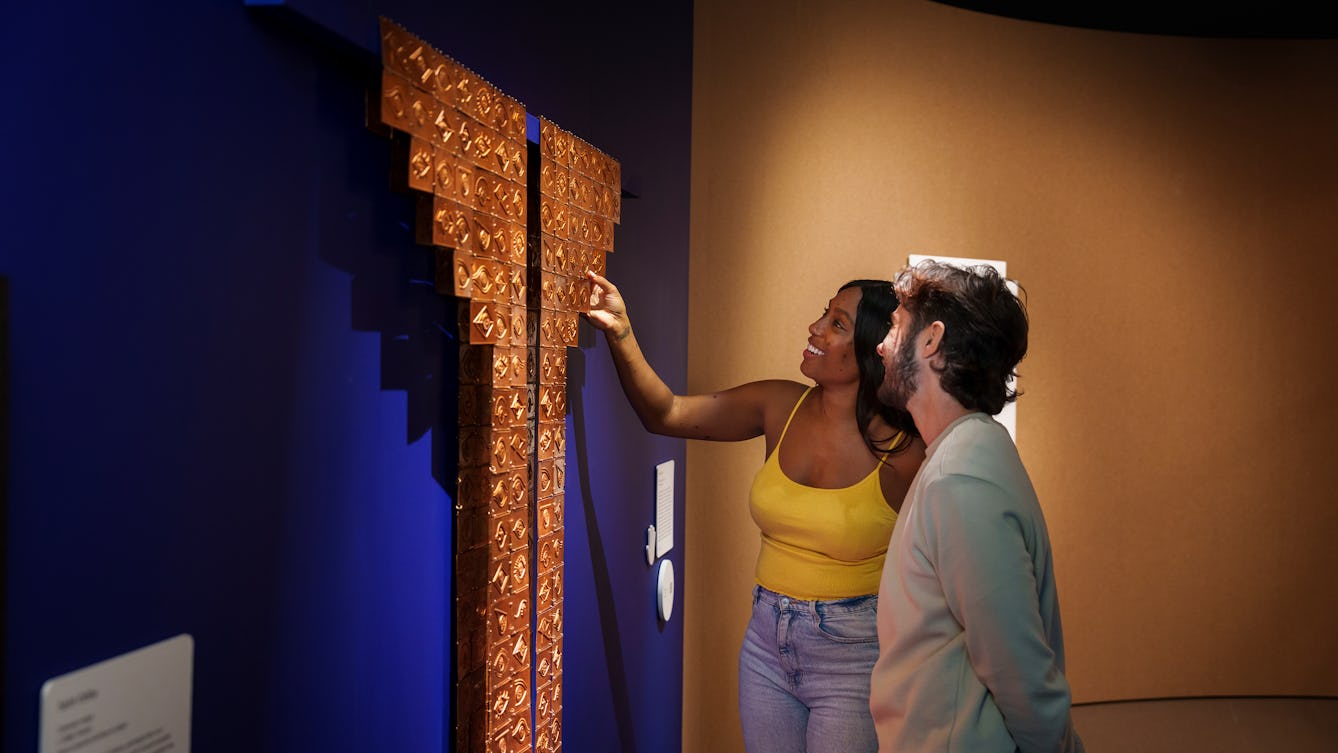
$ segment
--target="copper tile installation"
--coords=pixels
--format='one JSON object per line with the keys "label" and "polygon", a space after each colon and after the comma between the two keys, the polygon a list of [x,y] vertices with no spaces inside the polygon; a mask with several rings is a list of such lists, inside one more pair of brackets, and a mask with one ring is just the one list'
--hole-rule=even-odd
{"label": "copper tile installation", "polygon": [[[382,74],[369,119],[389,129],[397,146],[391,172],[398,185],[419,194],[416,241],[435,249],[437,292],[459,299],[459,473],[456,497],[454,573],[457,647],[456,749],[500,753],[561,751],[563,537],[566,442],[566,349],[578,345],[579,313],[588,310],[590,288],[584,270],[604,273],[620,214],[621,172],[620,163],[547,119],[539,118],[538,165],[530,164],[526,108],[475,73],[395,23],[382,18]],[[537,169],[538,196],[529,195],[529,170]]]}

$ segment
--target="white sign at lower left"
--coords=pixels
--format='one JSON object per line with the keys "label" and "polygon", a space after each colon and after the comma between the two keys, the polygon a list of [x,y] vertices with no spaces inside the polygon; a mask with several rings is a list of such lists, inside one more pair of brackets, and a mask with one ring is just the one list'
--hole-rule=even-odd
{"label": "white sign at lower left", "polygon": [[189,753],[193,663],[193,637],[183,634],[49,680],[41,688],[41,753],[185,753]]}

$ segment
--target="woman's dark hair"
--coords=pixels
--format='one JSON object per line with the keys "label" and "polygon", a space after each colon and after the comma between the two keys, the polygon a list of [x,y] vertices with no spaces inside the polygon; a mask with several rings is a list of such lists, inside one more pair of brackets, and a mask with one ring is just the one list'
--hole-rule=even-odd
{"label": "woman's dark hair", "polygon": [[[899,304],[891,281],[859,279],[843,284],[839,290],[858,287],[862,294],[856,312],[853,343],[859,374],[859,387],[856,408],[856,418],[862,436],[875,454],[903,451],[919,433],[909,413],[884,404],[878,399],[878,391],[884,380],[885,371],[882,359],[875,349],[883,341],[890,327],[892,314]],[[889,437],[871,437],[867,431],[874,415],[882,417],[894,431]],[[902,438],[894,443],[899,431]]]}
{"label": "woman's dark hair", "polygon": [[941,363],[930,366],[940,377],[942,388],[967,409],[994,415],[1020,394],[1009,384],[1028,348],[1028,317],[1021,287],[1016,294],[1008,286],[1017,284],[1003,277],[990,265],[961,268],[933,261],[924,261],[917,265],[903,269],[897,277],[896,291],[910,318],[907,341],[916,336],[932,322],[941,321],[945,329],[939,349]]}

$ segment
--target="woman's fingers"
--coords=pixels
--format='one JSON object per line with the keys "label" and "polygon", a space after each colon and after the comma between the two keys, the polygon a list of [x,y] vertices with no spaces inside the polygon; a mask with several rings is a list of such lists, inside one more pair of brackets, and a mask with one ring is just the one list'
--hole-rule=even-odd
{"label": "woman's fingers", "polygon": [[616,287],[607,279],[592,270],[586,270],[586,277],[592,281],[598,288],[605,292],[611,292],[616,291]]}
{"label": "woman's fingers", "polygon": [[617,288],[607,279],[592,270],[586,270],[586,277],[593,283],[589,303],[592,308],[604,306],[619,298]]}

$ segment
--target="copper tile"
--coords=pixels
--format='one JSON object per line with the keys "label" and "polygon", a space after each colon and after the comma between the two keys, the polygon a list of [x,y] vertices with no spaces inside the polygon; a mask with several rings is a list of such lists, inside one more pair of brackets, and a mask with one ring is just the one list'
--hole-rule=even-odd
{"label": "copper tile", "polygon": [[540,204],[540,227],[542,232],[552,235],[560,239],[566,240],[569,236],[569,222],[567,214],[568,205],[550,197],[541,197]]}
{"label": "copper tile", "polygon": [[487,476],[480,467],[461,468],[457,476],[457,484],[455,506],[456,510],[467,508],[486,507],[490,505],[489,482]]}
{"label": "copper tile", "polygon": [[519,348],[524,348],[529,344],[528,339],[527,312],[523,304],[512,306],[511,311],[511,346]]}
{"label": "copper tile", "polygon": [[[486,697],[486,658],[476,666],[458,672],[456,687],[456,707],[459,712],[460,720],[457,730],[459,743],[470,747],[461,747],[457,749],[474,751],[481,749],[486,731],[485,705]],[[469,742],[470,730],[476,731],[477,736],[476,744]]]}
{"label": "copper tile", "polygon": [[440,197],[434,197],[432,203],[431,244],[473,253],[475,249],[473,235],[473,210],[466,206]]}
{"label": "copper tile", "polygon": [[525,222],[514,221],[510,223],[508,231],[510,238],[508,245],[512,255],[511,263],[523,266],[528,266],[529,240]]}
{"label": "copper tile", "polygon": [[491,572],[487,597],[492,602],[524,592],[528,592],[528,581],[530,573],[528,566],[530,552],[528,547],[497,559],[490,560]]}
{"label": "copper tile", "polygon": [[534,640],[535,650],[540,651],[550,650],[552,646],[557,646],[559,641],[562,641],[562,603],[561,598],[554,602],[550,600],[550,606],[536,615],[534,619]]}
{"label": "copper tile", "polygon": [[523,509],[529,504],[530,492],[530,470],[528,466],[499,474],[495,474],[492,478],[492,484],[490,490],[490,503],[495,513],[512,510]]}
{"label": "copper tile", "polygon": [[[522,315],[526,307],[528,290],[527,281],[527,270],[525,266],[511,263],[508,270],[510,277],[510,289],[511,293],[509,301]],[[523,320],[519,329],[524,329]],[[513,322],[513,330],[517,329]]]}
{"label": "copper tile", "polygon": [[524,225],[527,221],[528,208],[527,191],[524,184],[503,179],[500,183],[494,186],[494,192],[501,215],[512,221]]}
{"label": "copper tile", "polygon": [[468,252],[441,247],[434,247],[436,264],[435,287],[438,293],[464,298],[470,297],[473,291],[470,277],[473,258]]}
{"label": "copper tile", "polygon": [[559,455],[565,454],[565,441],[566,427],[563,421],[537,422],[537,433],[536,442],[537,460],[547,460]]}
{"label": "copper tile", "polygon": [[490,301],[470,301],[469,337],[471,344],[490,344],[501,342],[504,338],[509,336],[509,312],[505,312],[506,317],[498,316],[498,306]]}
{"label": "copper tile", "polygon": [[432,123],[441,106],[429,95],[414,87],[408,79],[390,71],[383,71],[378,101],[380,123],[396,130],[430,141],[434,140]]}
{"label": "copper tile", "polygon": [[[535,588],[535,608],[543,614],[562,603],[563,567],[559,565],[539,576]],[[539,644],[541,648],[545,639],[541,638]],[[551,635],[547,638],[551,640]]]}
{"label": "copper tile", "polygon": [[607,276],[607,262],[605,253],[601,252],[595,251],[587,261],[587,267],[592,271],[602,276]]}
{"label": "copper tile", "polygon": [[457,619],[465,623],[483,625],[486,614],[487,596],[486,589],[489,573],[490,559],[488,550],[486,548],[453,552],[454,567],[460,587],[457,591],[455,607]]}
{"label": "copper tile", "polygon": [[503,216],[496,189],[497,183],[501,181],[500,177],[481,169],[476,169],[474,175],[474,204],[476,211],[485,212],[495,217]]}
{"label": "copper tile", "polygon": [[486,753],[531,753],[531,732],[528,712],[505,717],[494,722],[495,727],[491,727],[488,735]]}
{"label": "copper tile", "polygon": [[508,247],[511,239],[509,222],[494,215],[487,215],[479,213],[475,217],[479,241],[479,256],[511,264],[511,253]]}
{"label": "copper tile", "polygon": [[540,538],[563,531],[565,508],[564,494],[556,491],[555,494],[547,499],[538,501],[537,508],[536,533]]}
{"label": "copper tile", "polygon": [[538,684],[544,685],[551,681],[560,681],[562,665],[562,640],[560,636],[553,645],[541,652],[536,652],[534,659],[535,678]]}
{"label": "copper tile", "polygon": [[[509,367],[508,382],[509,386],[522,386],[528,382],[527,375],[529,371],[529,350],[524,347],[511,347],[508,362]],[[514,317],[515,308],[513,308],[513,321]]]}
{"label": "copper tile", "polygon": [[490,526],[489,510],[486,506],[465,508],[457,511],[455,522],[455,544],[459,552],[482,547],[486,548],[489,542]]}
{"label": "copper tile", "polygon": [[470,103],[471,107],[466,113],[481,123],[488,125],[489,129],[497,132],[499,125],[505,124],[505,110],[501,103],[501,93],[491,84],[480,78],[475,83],[472,99]]}
{"label": "copper tile", "polygon": [[491,447],[491,431],[489,427],[481,426],[460,426],[459,431],[459,455],[458,462],[460,468],[486,467],[489,462]]}
{"label": "copper tile", "polygon": [[563,166],[569,166],[569,143],[566,139],[563,130],[550,121],[540,117],[540,150],[543,158]]}
{"label": "copper tile", "polygon": [[503,615],[523,629],[500,635],[493,626],[488,629],[488,685],[494,687],[523,672],[527,673],[531,666],[528,601],[517,596],[514,602],[506,602],[495,604],[490,608],[490,615],[495,615],[499,618]]}
{"label": "copper tile", "polygon": [[459,426],[489,426],[493,421],[490,403],[493,399],[493,391],[489,385],[471,385],[462,383],[459,387],[457,393],[457,402],[458,422]]}
{"label": "copper tile", "polygon": [[560,422],[565,419],[566,409],[566,385],[541,385],[539,387],[538,399],[536,409],[539,422]]}
{"label": "copper tile", "polygon": [[433,146],[426,140],[411,136],[407,140],[407,152],[404,156],[406,163],[405,184],[411,189],[431,194],[433,190]]}
{"label": "copper tile", "polygon": [[570,140],[571,151],[570,156],[571,169],[575,172],[588,176],[591,171],[591,147],[582,139],[578,137],[572,136]]}
{"label": "copper tile", "polygon": [[509,139],[523,146],[527,138],[527,116],[525,106],[518,101],[504,95],[503,103],[506,109],[506,125],[500,129]]}
{"label": "copper tile", "polygon": [[417,36],[395,23],[382,18],[380,27],[382,47],[382,62],[384,67],[402,75],[411,80],[425,92],[430,92],[432,72],[444,62],[445,56]]}
{"label": "copper tile", "polygon": [[541,195],[565,201],[569,169],[551,161],[542,161],[540,166],[539,185]]}
{"label": "copper tile", "polygon": [[528,433],[526,429],[492,428],[490,438],[490,453],[488,461],[488,468],[494,473],[504,473],[516,470],[525,465],[528,445]]}
{"label": "copper tile", "polygon": [[465,156],[466,140],[469,134],[471,121],[440,99],[432,98],[433,105],[428,125],[424,128],[430,133],[431,140],[441,151],[443,155],[465,164],[470,164],[470,160]]}
{"label": "copper tile", "polygon": [[[578,344],[579,328],[579,315],[574,311],[558,312],[558,333],[561,344],[570,347],[576,347]],[[565,414],[565,400],[563,406]]]}
{"label": "copper tile", "polygon": [[493,647],[500,646],[511,647],[513,638],[517,635],[528,635],[530,627],[530,603],[528,590],[512,592],[502,597],[489,599],[488,613],[486,629],[488,644]]}
{"label": "copper tile", "polygon": [[524,387],[504,387],[492,389],[491,397],[491,424],[495,427],[523,427],[528,419],[525,400]]}
{"label": "copper tile", "polygon": [[552,496],[558,488],[556,484],[556,473],[554,467],[555,460],[540,460],[535,463],[535,499],[541,501]]}
{"label": "copper tile", "polygon": [[453,105],[455,97],[454,90],[456,82],[460,77],[460,64],[448,56],[442,55],[440,60],[431,68],[427,72],[426,84],[430,93],[440,102]]}
{"label": "copper tile", "polygon": [[433,181],[432,192],[443,198],[464,206],[473,206],[473,166],[452,155],[444,148],[436,147],[434,153]]}
{"label": "copper tile", "polygon": [[489,691],[489,697],[488,708],[491,716],[497,718],[524,713],[528,716],[531,701],[529,683],[529,676],[512,678]]}
{"label": "copper tile", "polygon": [[539,542],[536,558],[536,566],[540,573],[546,572],[563,563],[563,555],[564,541],[562,535],[555,535]]}
{"label": "copper tile", "polygon": [[548,694],[550,684],[537,688],[534,694],[535,722],[534,734],[535,753],[554,753],[555,749],[553,737],[556,733],[550,730],[551,719],[555,716],[561,718],[561,707],[555,707]]}

